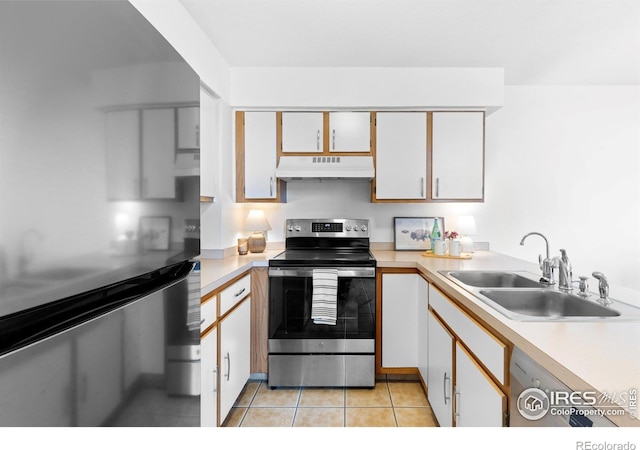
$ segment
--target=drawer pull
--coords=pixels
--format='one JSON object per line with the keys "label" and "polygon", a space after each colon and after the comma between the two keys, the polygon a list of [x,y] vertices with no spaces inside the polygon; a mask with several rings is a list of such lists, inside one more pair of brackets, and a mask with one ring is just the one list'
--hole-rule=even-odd
{"label": "drawer pull", "polygon": [[246,291],[246,288],[243,288],[235,294],[234,293],[234,297],[238,297],[239,296]]}

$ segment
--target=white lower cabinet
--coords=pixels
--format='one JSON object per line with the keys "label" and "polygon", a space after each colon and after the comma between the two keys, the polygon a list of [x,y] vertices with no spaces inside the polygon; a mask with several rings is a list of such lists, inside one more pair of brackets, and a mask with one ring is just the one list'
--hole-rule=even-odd
{"label": "white lower cabinet", "polygon": [[503,427],[504,413],[506,409],[507,397],[487,375],[486,373],[460,343],[456,343],[455,410],[455,423],[457,427]]}
{"label": "white lower cabinet", "polygon": [[217,349],[217,329],[215,328],[201,338],[201,378],[202,382],[201,395],[201,426],[206,427],[217,427],[217,404],[218,390],[217,386],[218,380]]}
{"label": "white lower cabinet", "polygon": [[424,281],[418,274],[406,273],[382,273],[382,367],[387,368],[393,368],[418,367],[418,284],[420,280]]}
{"label": "white lower cabinet", "polygon": [[507,408],[506,385],[507,375],[506,362],[507,346],[482,325],[457,306],[435,287],[429,285],[429,296],[430,313],[429,320],[429,342],[428,398],[440,426],[505,426]]}
{"label": "white lower cabinet", "polygon": [[433,412],[441,427],[451,427],[453,424],[453,359],[455,340],[454,338],[435,315],[430,310],[428,318],[428,348],[429,356],[427,376],[428,398],[430,404]]}
{"label": "white lower cabinet", "polygon": [[220,346],[219,363],[219,416],[220,424],[224,421],[250,376],[250,360],[251,342],[250,338],[251,318],[251,300],[248,296],[228,315],[221,320],[218,327]]}

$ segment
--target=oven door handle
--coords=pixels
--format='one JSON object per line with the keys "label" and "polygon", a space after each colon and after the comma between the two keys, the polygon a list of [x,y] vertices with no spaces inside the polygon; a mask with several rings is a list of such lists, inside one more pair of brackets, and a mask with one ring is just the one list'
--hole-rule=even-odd
{"label": "oven door handle", "polygon": [[[314,268],[278,268],[270,267],[268,275],[270,277],[312,277]],[[338,268],[338,277],[341,278],[349,277],[354,278],[356,277],[361,278],[375,278],[375,267],[355,267],[350,268]]]}

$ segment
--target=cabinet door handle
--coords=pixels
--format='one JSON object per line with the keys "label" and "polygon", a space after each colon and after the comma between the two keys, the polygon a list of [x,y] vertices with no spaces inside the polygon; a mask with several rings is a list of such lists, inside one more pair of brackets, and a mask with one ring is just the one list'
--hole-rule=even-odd
{"label": "cabinet door handle", "polygon": [[421,177],[420,180],[420,190],[421,188],[420,195],[422,197],[424,197],[424,187],[425,189],[424,177]]}
{"label": "cabinet door handle", "polygon": [[335,139],[336,133],[334,128],[332,131],[332,149],[335,150]]}
{"label": "cabinet door handle", "polygon": [[226,380],[229,381],[230,379],[230,366],[231,368],[230,361],[230,355],[228,351],[226,355],[226,356],[223,358],[227,360],[227,369]]}
{"label": "cabinet door handle", "polygon": [[217,364],[212,371],[213,377],[213,392],[216,393],[218,392],[217,387],[217,381],[218,369]]}
{"label": "cabinet door handle", "polygon": [[450,380],[450,377],[447,377],[447,373],[445,372],[444,371],[443,384],[443,392],[444,404],[447,405],[447,402],[451,399],[448,395],[447,397],[447,380],[451,381]]}
{"label": "cabinet door handle", "polygon": [[243,288],[235,294],[234,293],[234,297],[238,297],[239,296],[244,292],[246,291],[246,288]]}
{"label": "cabinet door handle", "polygon": [[195,137],[196,147],[199,148],[200,146],[200,125],[196,125],[195,128]]}
{"label": "cabinet door handle", "polygon": [[202,318],[200,322],[200,326],[201,325],[206,321],[206,318]]}
{"label": "cabinet door handle", "polygon": [[436,191],[435,196],[438,197],[439,197],[439,177],[437,177],[436,180]]}
{"label": "cabinet door handle", "polygon": [[319,152],[320,148],[320,130],[317,130],[317,149]]}
{"label": "cabinet door handle", "polygon": [[273,197],[273,177],[270,177],[270,197]]}

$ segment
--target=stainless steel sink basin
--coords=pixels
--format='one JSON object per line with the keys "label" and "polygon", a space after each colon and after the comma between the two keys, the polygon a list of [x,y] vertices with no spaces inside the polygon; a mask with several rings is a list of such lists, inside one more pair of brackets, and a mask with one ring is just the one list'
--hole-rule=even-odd
{"label": "stainless steel sink basin", "polygon": [[522,290],[512,289],[482,289],[478,293],[508,312],[519,315],[550,318],[583,317],[617,317],[621,314],[614,309],[603,306],[591,300],[587,300],[575,295],[558,291],[541,289],[537,290],[526,289]]}
{"label": "stainless steel sink basin", "polygon": [[497,271],[483,271],[469,270],[467,271],[454,271],[444,272],[445,274],[466,285],[479,288],[539,288],[542,286],[536,281],[513,272]]}

